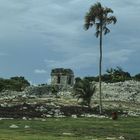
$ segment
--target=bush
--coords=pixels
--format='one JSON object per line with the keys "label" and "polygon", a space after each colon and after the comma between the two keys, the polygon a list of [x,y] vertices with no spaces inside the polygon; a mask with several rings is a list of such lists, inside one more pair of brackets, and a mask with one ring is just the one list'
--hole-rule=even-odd
{"label": "bush", "polygon": [[9,90],[18,91],[22,91],[28,86],[30,86],[30,83],[23,77],[11,77],[10,79],[6,79],[0,78],[0,92],[4,90]]}
{"label": "bush", "polygon": [[140,81],[140,72],[138,75],[137,73],[134,77],[135,80]]}
{"label": "bush", "polygon": [[78,81],[76,81],[74,86],[73,89],[73,95],[78,99],[76,100],[82,99],[82,104],[85,105],[89,106],[90,108],[90,105],[91,99],[93,95],[95,92],[95,86],[90,82],[88,81],[90,80],[84,79],[78,79]]}

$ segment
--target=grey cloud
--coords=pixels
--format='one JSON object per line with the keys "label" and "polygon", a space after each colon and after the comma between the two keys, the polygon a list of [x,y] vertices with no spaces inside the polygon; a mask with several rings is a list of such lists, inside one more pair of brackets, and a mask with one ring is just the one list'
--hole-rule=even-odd
{"label": "grey cloud", "polygon": [[0,51],[0,56],[7,56],[9,54],[1,52]]}
{"label": "grey cloud", "polygon": [[105,53],[105,57],[104,55],[105,59],[107,59],[107,63],[109,60],[110,63],[118,65],[119,63],[119,65],[124,63],[129,60],[129,58],[134,52],[134,50],[123,49],[119,49],[121,50],[111,51],[107,53]]}
{"label": "grey cloud", "polygon": [[51,68],[59,67],[63,67],[76,69],[87,68],[91,66],[92,65],[97,63],[98,57],[96,53],[83,53],[81,54],[72,56],[71,58],[64,59],[63,61],[55,60],[48,60],[46,59],[45,61],[48,67],[49,66]]}
{"label": "grey cloud", "polygon": [[39,74],[46,74],[48,72],[46,70],[42,69],[36,69],[35,68],[34,73]]}

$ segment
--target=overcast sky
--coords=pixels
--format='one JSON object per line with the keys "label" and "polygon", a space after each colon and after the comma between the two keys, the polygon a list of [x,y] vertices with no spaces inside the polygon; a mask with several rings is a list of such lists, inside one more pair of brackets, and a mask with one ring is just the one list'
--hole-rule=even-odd
{"label": "overcast sky", "polygon": [[[76,76],[93,76],[98,74],[99,46],[99,40],[94,35],[94,28],[86,31],[83,28],[85,14],[92,5],[98,1],[92,0],[0,0],[0,77],[7,78],[14,76],[25,76],[25,78],[33,83],[45,83],[49,82],[51,69],[60,67],[67,68],[71,68],[74,72]],[[103,43],[103,71],[105,72],[107,68],[121,66],[126,71],[130,72],[132,75],[140,73],[140,25],[140,0],[100,0],[103,6],[112,8],[114,12],[113,14],[117,17],[118,21],[116,25],[110,26],[111,31],[108,35],[104,36]]]}

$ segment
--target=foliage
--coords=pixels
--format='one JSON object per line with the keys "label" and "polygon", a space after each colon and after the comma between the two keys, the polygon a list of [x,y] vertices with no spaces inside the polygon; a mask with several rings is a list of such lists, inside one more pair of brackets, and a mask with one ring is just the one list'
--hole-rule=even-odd
{"label": "foliage", "polygon": [[110,77],[110,82],[122,82],[126,80],[130,80],[131,78],[131,77],[130,73],[126,72],[120,67],[117,66],[114,70],[114,68],[107,69],[107,72]]}
{"label": "foliage", "polygon": [[84,77],[84,79],[88,80],[90,82],[94,81],[98,82],[99,81],[99,77],[95,77],[94,76],[90,77]]}
{"label": "foliage", "polygon": [[75,83],[74,87],[73,88],[73,94],[78,100],[81,99],[82,99],[82,103],[85,105],[88,105],[90,108],[90,105],[91,99],[95,91],[95,86],[90,82],[86,79],[78,79]]}
{"label": "foliage", "polygon": [[[123,82],[127,80],[131,80],[133,79],[140,80],[140,74],[135,75],[135,76],[136,77],[132,78],[129,72],[124,71],[121,67],[117,66],[116,68],[111,68],[106,70],[107,73],[103,74],[101,77],[102,81],[108,83]],[[85,79],[89,80],[91,82],[93,81],[98,82],[99,76],[95,76],[97,77],[85,77]]]}
{"label": "foliage", "polygon": [[7,90],[20,91],[24,90],[27,86],[30,86],[30,84],[25,78],[20,76],[21,77],[15,76],[17,77],[11,77],[10,79],[6,79],[0,78],[0,91]]}
{"label": "foliage", "polygon": [[100,2],[97,2],[97,3],[90,7],[89,12],[87,12],[85,18],[85,22],[84,26],[87,31],[90,27],[95,26],[96,30],[96,34],[95,32],[96,37],[99,37],[100,35],[100,34],[104,33],[104,35],[105,35],[110,32],[110,31],[107,26],[108,25],[112,23],[114,23],[114,25],[117,21],[116,17],[114,16],[109,15],[109,14],[114,12],[113,11],[111,8],[103,7],[102,6]]}
{"label": "foliage", "polygon": [[138,75],[137,73],[134,77],[135,80],[140,81],[140,72]]}

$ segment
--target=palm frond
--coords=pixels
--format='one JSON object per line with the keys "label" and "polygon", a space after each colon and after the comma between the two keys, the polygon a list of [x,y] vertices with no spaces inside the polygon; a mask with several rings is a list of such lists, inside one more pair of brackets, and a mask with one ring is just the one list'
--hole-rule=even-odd
{"label": "palm frond", "polygon": [[115,16],[111,16],[107,18],[106,21],[107,24],[111,24],[111,23],[115,24],[117,22],[117,18]]}
{"label": "palm frond", "polygon": [[91,6],[88,12],[87,14],[86,12],[85,21],[84,27],[87,31],[91,26],[92,28],[92,26],[96,28],[96,31],[95,35],[98,39],[101,29],[102,26],[103,30],[104,35],[105,35],[111,31],[107,28],[107,24],[108,25],[113,23],[114,25],[117,21],[117,20],[115,16],[109,16],[110,13],[113,13],[113,10],[111,8],[103,7],[102,6],[100,2],[97,2],[97,3]]}
{"label": "palm frond", "polygon": [[84,24],[84,29],[87,30],[88,30],[90,26],[88,25],[90,24]]}
{"label": "palm frond", "polygon": [[104,35],[105,35],[111,31],[105,26],[103,28]]}
{"label": "palm frond", "polygon": [[97,3],[91,6],[89,11],[92,12],[98,13],[97,12],[99,11],[100,8],[101,10],[102,6],[100,2],[97,2]]}
{"label": "palm frond", "polygon": [[95,36],[98,38],[100,34],[100,31],[99,30],[95,32]]}
{"label": "palm frond", "polygon": [[85,20],[84,29],[87,30],[91,27],[92,27],[95,22],[95,18],[92,16],[90,16],[92,15],[88,12],[85,17]]}
{"label": "palm frond", "polygon": [[101,27],[100,23],[96,23],[96,31],[100,30],[100,25]]}
{"label": "palm frond", "polygon": [[105,9],[104,7],[104,13],[109,14],[109,13],[113,13],[113,10],[110,8],[106,7]]}
{"label": "palm frond", "polygon": [[84,29],[87,30],[89,29],[90,25],[90,18],[89,13],[86,13],[85,20]]}

